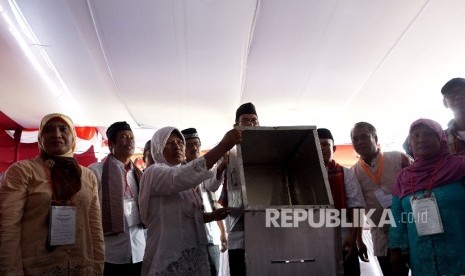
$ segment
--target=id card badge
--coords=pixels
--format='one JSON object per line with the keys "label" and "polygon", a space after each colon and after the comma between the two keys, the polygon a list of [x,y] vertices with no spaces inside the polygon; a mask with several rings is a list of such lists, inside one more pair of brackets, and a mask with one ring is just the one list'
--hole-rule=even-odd
{"label": "id card badge", "polygon": [[129,199],[124,199],[124,215],[125,215],[128,226],[129,227],[140,224],[141,223],[138,205],[134,198],[127,198]]}
{"label": "id card badge", "polygon": [[381,205],[382,207],[386,209],[390,207],[392,204],[392,194],[386,192],[382,189],[381,188],[377,190],[374,193],[378,201]]}
{"label": "id card badge", "polygon": [[431,196],[426,198],[418,199],[411,199],[411,205],[415,224],[419,236],[423,236],[437,234],[444,232],[442,223],[436,200],[433,193]]}
{"label": "id card badge", "polygon": [[49,238],[49,242],[48,240],[50,246],[67,245],[71,245],[75,243],[76,233],[76,206],[51,206],[50,217]]}

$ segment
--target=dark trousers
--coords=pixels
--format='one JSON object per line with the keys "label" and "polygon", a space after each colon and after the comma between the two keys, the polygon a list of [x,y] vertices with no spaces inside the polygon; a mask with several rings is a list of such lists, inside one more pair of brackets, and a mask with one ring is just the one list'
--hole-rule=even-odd
{"label": "dark trousers", "polygon": [[104,276],[141,276],[142,262],[134,263],[120,264],[116,264],[104,262]]}
{"label": "dark trousers", "polygon": [[207,246],[207,250],[210,267],[211,276],[217,276],[219,272],[219,262],[220,256],[219,245],[209,244]]}
{"label": "dark trousers", "polygon": [[360,270],[360,266],[358,254],[358,249],[354,247],[354,253],[346,259],[349,253],[348,251],[343,251],[342,256],[343,254],[343,258],[344,276],[360,276],[361,272]]}
{"label": "dark trousers", "polygon": [[389,276],[393,275],[390,261],[390,257],[388,256],[378,256],[377,258],[383,274],[385,276]]}
{"label": "dark trousers", "polygon": [[407,276],[409,272],[407,265],[404,269],[399,275],[394,275],[392,271],[392,268],[390,260],[390,250],[388,250],[388,252],[387,256],[378,256],[377,258],[381,268],[382,272],[384,276]]}
{"label": "dark trousers", "polygon": [[233,250],[228,250],[229,260],[230,275],[233,276],[245,276],[246,274],[245,254],[245,250],[243,249],[231,249]]}

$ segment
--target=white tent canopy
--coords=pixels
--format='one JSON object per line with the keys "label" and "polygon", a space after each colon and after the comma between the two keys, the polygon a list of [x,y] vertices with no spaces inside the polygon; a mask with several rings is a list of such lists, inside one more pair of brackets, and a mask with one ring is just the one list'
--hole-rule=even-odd
{"label": "white tent canopy", "polygon": [[451,78],[465,75],[465,2],[461,0],[349,0],[247,0],[241,1],[219,0],[33,0],[0,0],[0,111],[27,129],[37,127],[41,118],[47,113],[60,112],[70,115],[78,126],[107,126],[116,121],[127,120],[139,135],[138,146],[142,146],[156,129],[170,124],[179,128],[196,127],[206,148],[214,145],[233,124],[236,107],[250,100],[256,105],[261,125],[271,126],[290,125],[314,125],[331,129],[337,143],[350,143],[350,129],[356,121],[369,121],[378,128],[380,144],[399,148],[412,121],[420,117],[436,119],[445,126],[453,114],[442,105],[441,86]]}

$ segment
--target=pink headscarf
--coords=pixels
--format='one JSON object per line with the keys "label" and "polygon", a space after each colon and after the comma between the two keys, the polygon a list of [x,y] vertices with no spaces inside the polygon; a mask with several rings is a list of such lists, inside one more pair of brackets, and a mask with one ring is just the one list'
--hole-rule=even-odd
{"label": "pink headscarf", "polygon": [[[465,177],[465,156],[451,155],[448,150],[446,136],[440,124],[435,121],[428,119],[418,119],[411,124],[409,134],[410,135],[414,126],[423,125],[431,129],[436,132],[439,138],[441,146],[441,150],[435,157],[426,159],[424,158],[415,158],[414,162],[408,167],[401,170],[393,190],[393,194],[401,198],[418,191],[427,190],[431,183],[431,188],[439,187],[461,179]],[[411,142],[409,136],[409,145]]]}

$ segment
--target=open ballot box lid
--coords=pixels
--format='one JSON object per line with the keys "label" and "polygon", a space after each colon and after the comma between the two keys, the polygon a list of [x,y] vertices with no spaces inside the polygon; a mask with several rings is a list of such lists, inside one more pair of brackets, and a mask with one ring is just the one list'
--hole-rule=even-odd
{"label": "open ballot box lid", "polygon": [[329,208],[333,201],[323,160],[316,127],[312,126],[287,126],[285,127],[243,127],[243,142],[237,146],[239,172],[241,180],[243,205],[245,210],[263,210],[267,208]]}

